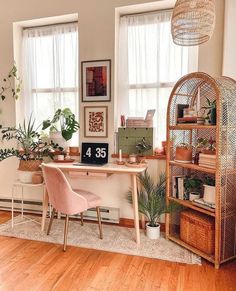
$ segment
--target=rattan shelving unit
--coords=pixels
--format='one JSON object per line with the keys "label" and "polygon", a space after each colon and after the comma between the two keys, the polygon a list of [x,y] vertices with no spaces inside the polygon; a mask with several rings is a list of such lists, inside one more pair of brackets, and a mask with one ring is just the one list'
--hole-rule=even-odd
{"label": "rattan shelving unit", "polygon": [[[179,222],[179,214],[166,214],[166,237],[206,259],[214,264],[216,268],[219,268],[220,264],[236,257],[236,81],[226,77],[214,78],[204,73],[190,73],[178,81],[173,89],[169,100],[167,116],[167,163],[166,167],[167,177],[167,201],[174,201],[186,207],[205,214],[215,218],[215,254],[209,255],[187,244],[180,239],[178,226]],[[216,208],[214,212],[195,206],[189,201],[176,199],[172,195],[172,176],[177,175],[188,175],[191,173],[200,177],[206,173],[215,177],[216,185]],[[203,167],[195,164],[183,164],[174,161],[174,155],[176,146],[181,143],[189,143],[196,146],[197,137],[211,137],[216,140],[216,169]],[[216,125],[181,124],[177,124],[176,107],[177,104],[185,104],[194,105],[197,101],[200,108],[206,105],[206,97],[212,100],[216,100],[217,120]]]}

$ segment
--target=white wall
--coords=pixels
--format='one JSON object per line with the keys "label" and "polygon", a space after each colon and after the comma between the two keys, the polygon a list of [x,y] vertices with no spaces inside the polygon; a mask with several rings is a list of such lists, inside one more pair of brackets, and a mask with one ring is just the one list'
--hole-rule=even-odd
{"label": "white wall", "polygon": [[[150,1],[144,0],[49,0],[29,0],[11,1],[4,1],[4,9],[0,9],[0,34],[1,38],[0,55],[0,81],[13,64],[13,23],[23,21],[75,13],[79,14],[79,40],[80,46],[79,51],[80,61],[103,59],[112,59],[112,80],[114,80],[115,29],[115,8],[135,4],[146,3],[144,8],[149,9],[153,9],[153,2],[151,8],[147,7]],[[132,217],[131,209],[125,200],[124,196],[130,184],[129,178],[114,175],[105,181],[90,181],[81,181],[80,188],[85,187],[92,191],[96,191],[103,199],[103,205],[117,207],[121,207],[121,217]],[[199,70],[207,72],[216,75],[221,74],[222,59],[223,27],[223,11],[224,1],[217,0],[217,18],[216,29],[211,40],[200,47],[199,56]],[[9,196],[11,192],[11,185],[15,175],[17,166],[17,159],[13,159],[0,162],[0,196]],[[112,82],[112,102],[93,104],[91,105],[107,105],[109,109],[109,138],[102,140],[109,142],[111,152],[113,152],[114,134],[114,82]],[[9,97],[6,101],[1,103],[0,108],[4,109],[1,118],[6,125],[15,125],[15,104],[13,99]],[[149,161],[150,172],[155,176],[164,169],[165,161]],[[80,102],[80,120],[81,128],[80,132],[81,140],[85,140],[83,137],[83,107],[91,104]],[[159,3],[163,1],[155,1],[155,3]],[[91,139],[86,139],[90,141],[96,141]],[[97,142],[102,139],[96,139]]]}
{"label": "white wall", "polygon": [[234,0],[226,0],[225,3],[225,19],[224,40],[224,44],[223,65],[223,75],[229,76],[235,79],[236,79],[236,1]]}

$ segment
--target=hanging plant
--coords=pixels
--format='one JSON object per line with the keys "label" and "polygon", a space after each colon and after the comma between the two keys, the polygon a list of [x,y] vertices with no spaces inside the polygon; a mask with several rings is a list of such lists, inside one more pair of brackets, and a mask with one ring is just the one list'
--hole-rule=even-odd
{"label": "hanging plant", "polygon": [[12,68],[8,74],[2,81],[2,83],[0,93],[0,98],[3,102],[5,100],[8,93],[10,92],[13,98],[16,100],[19,98],[19,93],[20,95],[22,81],[17,73],[17,68],[15,64],[14,64]]}

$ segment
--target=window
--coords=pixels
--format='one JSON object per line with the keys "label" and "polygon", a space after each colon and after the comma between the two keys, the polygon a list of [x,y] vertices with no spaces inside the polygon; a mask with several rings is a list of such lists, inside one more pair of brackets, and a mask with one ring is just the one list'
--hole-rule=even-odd
{"label": "window", "polygon": [[64,24],[52,25],[39,27],[27,28],[23,30],[23,70],[25,115],[29,117],[31,112],[36,119],[38,126],[45,119],[52,117],[57,108],[62,108],[69,107],[78,118],[78,34],[77,23],[68,23]]}
{"label": "window", "polygon": [[145,117],[147,109],[156,109],[153,126],[155,135],[154,146],[160,145],[161,141],[166,140],[166,115],[168,100],[172,89],[176,81],[181,77],[191,71],[197,71],[198,53],[197,47],[192,48],[176,46],[172,41],[171,32],[171,11],[160,11],[160,12],[123,16],[120,19],[119,36],[118,69],[118,94],[117,107],[118,119],[121,114],[131,117]]}

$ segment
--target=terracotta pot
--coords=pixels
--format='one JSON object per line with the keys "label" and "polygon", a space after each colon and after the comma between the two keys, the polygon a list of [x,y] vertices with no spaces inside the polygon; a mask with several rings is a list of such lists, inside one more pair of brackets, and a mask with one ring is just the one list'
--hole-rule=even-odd
{"label": "terracotta pot", "polygon": [[20,160],[19,166],[18,170],[23,171],[38,171],[40,170],[40,166],[42,162],[42,160]]}
{"label": "terracotta pot", "polygon": [[136,157],[137,163],[141,163],[145,162],[145,156],[143,155],[137,155]]}
{"label": "terracotta pot", "polygon": [[37,172],[33,174],[32,177],[32,184],[41,184],[43,181],[43,177],[41,172]]}
{"label": "terracotta pot", "polygon": [[192,149],[190,149],[186,147],[176,147],[176,149],[175,160],[179,161],[188,162],[192,162]]}

